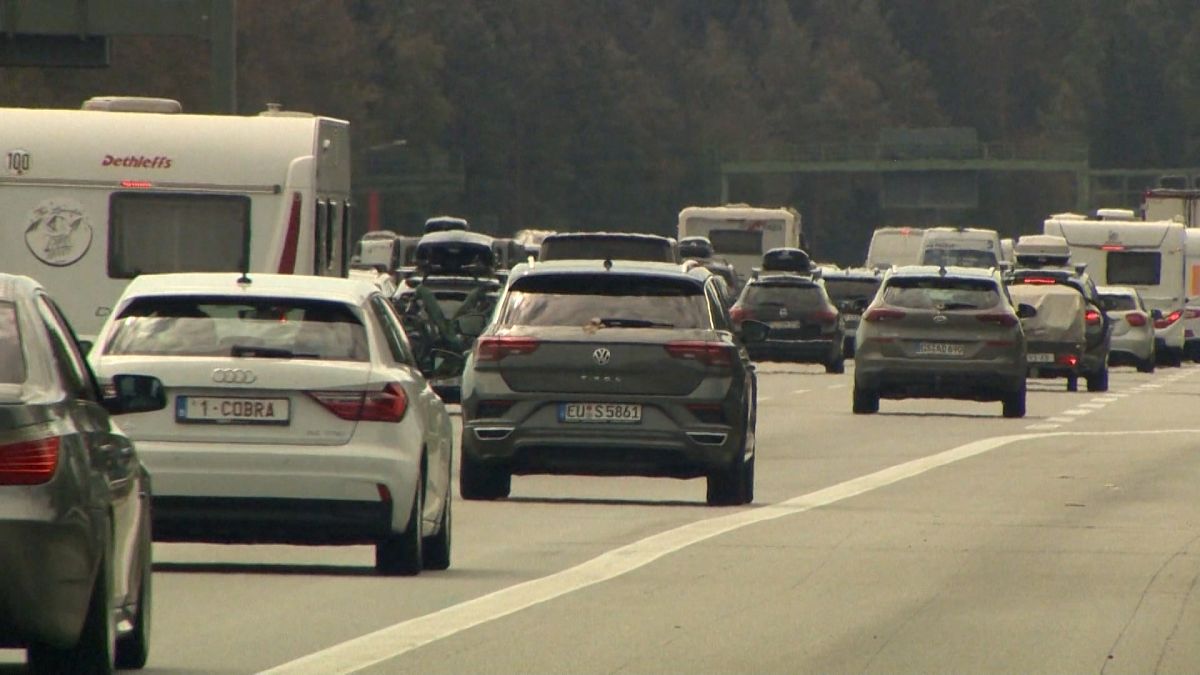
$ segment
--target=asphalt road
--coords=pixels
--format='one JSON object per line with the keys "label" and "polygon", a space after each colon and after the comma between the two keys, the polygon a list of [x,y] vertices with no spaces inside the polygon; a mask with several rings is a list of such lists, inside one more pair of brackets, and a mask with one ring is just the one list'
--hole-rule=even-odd
{"label": "asphalt road", "polygon": [[[517,476],[511,500],[493,503],[455,501],[453,568],[408,579],[375,577],[370,548],[233,547],[157,544],[151,673],[448,673],[744,673],[851,672],[1194,673],[1200,671],[1200,422],[1200,368],[1162,369],[1153,376],[1115,368],[1108,394],[1067,393],[1062,381],[1032,381],[1025,420],[1000,418],[1000,405],[943,401],[883,402],[878,416],[850,414],[851,375],[826,375],[819,367],[766,364],[761,369],[756,502],[747,508],[706,508],[703,481]],[[21,652],[0,650],[0,675],[23,673]]]}

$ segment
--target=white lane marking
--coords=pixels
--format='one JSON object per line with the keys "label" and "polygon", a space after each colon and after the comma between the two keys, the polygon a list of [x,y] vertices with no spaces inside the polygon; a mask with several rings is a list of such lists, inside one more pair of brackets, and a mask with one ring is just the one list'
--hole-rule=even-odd
{"label": "white lane marking", "polygon": [[1073,409],[1071,410],[1064,411],[1060,414],[1070,416],[1077,416],[1075,417],[1084,416],[1090,414],[1094,411],[1090,410],[1085,410]]}
{"label": "white lane marking", "polygon": [[1024,427],[1028,430],[1049,430],[1058,429],[1062,424],[1044,423],[1041,424],[1035,424]]}
{"label": "white lane marking", "polygon": [[846,387],[846,385],[844,384],[835,384],[837,385],[832,385],[827,388],[831,389],[841,389]]}
{"label": "white lane marking", "polygon": [[761,403],[762,402],[767,402],[773,400],[773,397],[769,396],[757,396],[756,400]]}
{"label": "white lane marking", "polygon": [[1050,417],[1045,420],[1048,422],[1052,422],[1062,424],[1074,422],[1077,419],[1073,417],[1067,417],[1058,416],[1054,417]]}
{"label": "white lane marking", "polygon": [[796,389],[798,390],[793,390],[793,392],[791,393],[798,395],[807,393],[811,390],[807,389]]}
{"label": "white lane marking", "polygon": [[519,584],[419,617],[398,623],[267,670],[260,675],[317,675],[353,673],[402,655],[427,644],[561,596],[621,576],[686,547],[741,528],[833,504],[1014,443],[1035,439],[1074,436],[1098,436],[1188,434],[1200,433],[1200,429],[1063,432],[1011,435],[978,440],[946,451],[904,463],[776,504],[737,512],[691,523],[646,538],[608,552],[575,567]]}
{"label": "white lane marking", "polygon": [[1105,408],[1108,404],[1107,402],[1094,403],[1088,402],[1090,403],[1085,403],[1079,404],[1078,403],[1076,407],[1081,409],[1098,410]]}
{"label": "white lane marking", "polygon": [[1109,396],[1097,397],[1092,399],[1091,403],[1110,403],[1118,401],[1120,396],[1114,395]]}

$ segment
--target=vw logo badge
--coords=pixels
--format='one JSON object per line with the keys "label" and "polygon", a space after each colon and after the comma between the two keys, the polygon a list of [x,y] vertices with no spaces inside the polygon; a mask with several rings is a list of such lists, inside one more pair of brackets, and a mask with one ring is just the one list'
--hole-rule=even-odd
{"label": "vw logo badge", "polygon": [[217,383],[228,384],[251,384],[257,381],[257,376],[251,371],[246,369],[230,368],[219,368],[212,371],[212,380]]}
{"label": "vw logo badge", "polygon": [[786,318],[788,315],[788,311],[786,307],[781,307],[779,311],[779,316],[782,318]]}
{"label": "vw logo badge", "polygon": [[592,357],[596,364],[603,366],[608,364],[611,359],[611,353],[609,349],[601,347],[594,350],[592,354]]}
{"label": "vw logo badge", "polygon": [[943,315],[937,315],[933,317],[933,322],[940,324],[944,323],[949,319]]}

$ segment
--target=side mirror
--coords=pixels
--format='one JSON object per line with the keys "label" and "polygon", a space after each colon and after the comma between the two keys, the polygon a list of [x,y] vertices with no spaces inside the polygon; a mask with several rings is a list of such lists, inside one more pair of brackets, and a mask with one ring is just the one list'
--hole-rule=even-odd
{"label": "side mirror", "polygon": [[1162,311],[1159,309],[1153,309],[1150,313],[1151,318],[1156,321],[1161,320],[1164,316]]}
{"label": "side mirror", "polygon": [[462,374],[465,364],[465,356],[459,353],[442,349],[433,349],[431,355],[431,367],[429,372],[423,373],[426,377],[453,377]]}
{"label": "side mirror", "polygon": [[1019,303],[1017,309],[1017,317],[1021,319],[1033,318],[1037,316],[1037,310],[1034,306],[1024,303]]}
{"label": "side mirror", "polygon": [[454,320],[454,326],[457,332],[465,337],[476,338],[484,332],[487,324],[487,317],[481,314],[467,314]]}
{"label": "side mirror", "polygon": [[741,323],[740,335],[743,342],[748,343],[758,343],[766,341],[770,331],[769,325],[763,322],[747,319]]}
{"label": "side mirror", "polygon": [[167,402],[166,395],[161,381],[156,377],[141,375],[115,375],[112,380],[112,385],[108,392],[112,395],[103,400],[104,407],[113,415],[149,412],[165,409]]}

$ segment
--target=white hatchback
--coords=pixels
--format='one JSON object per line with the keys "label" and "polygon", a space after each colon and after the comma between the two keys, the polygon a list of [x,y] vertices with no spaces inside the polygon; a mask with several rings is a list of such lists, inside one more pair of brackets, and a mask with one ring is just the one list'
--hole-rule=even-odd
{"label": "white hatchback", "polygon": [[216,273],[143,275],[131,282],[103,327],[89,358],[102,384],[114,373],[137,373],[158,377],[170,402],[164,411],[123,416],[121,426],[136,442],[154,483],[153,532],[156,540],[228,543],[375,544],[377,570],[385,574],[416,574],[422,569],[446,569],[450,563],[452,426],[444,405],[419,371],[399,319],[388,300],[371,283],[335,278]]}

